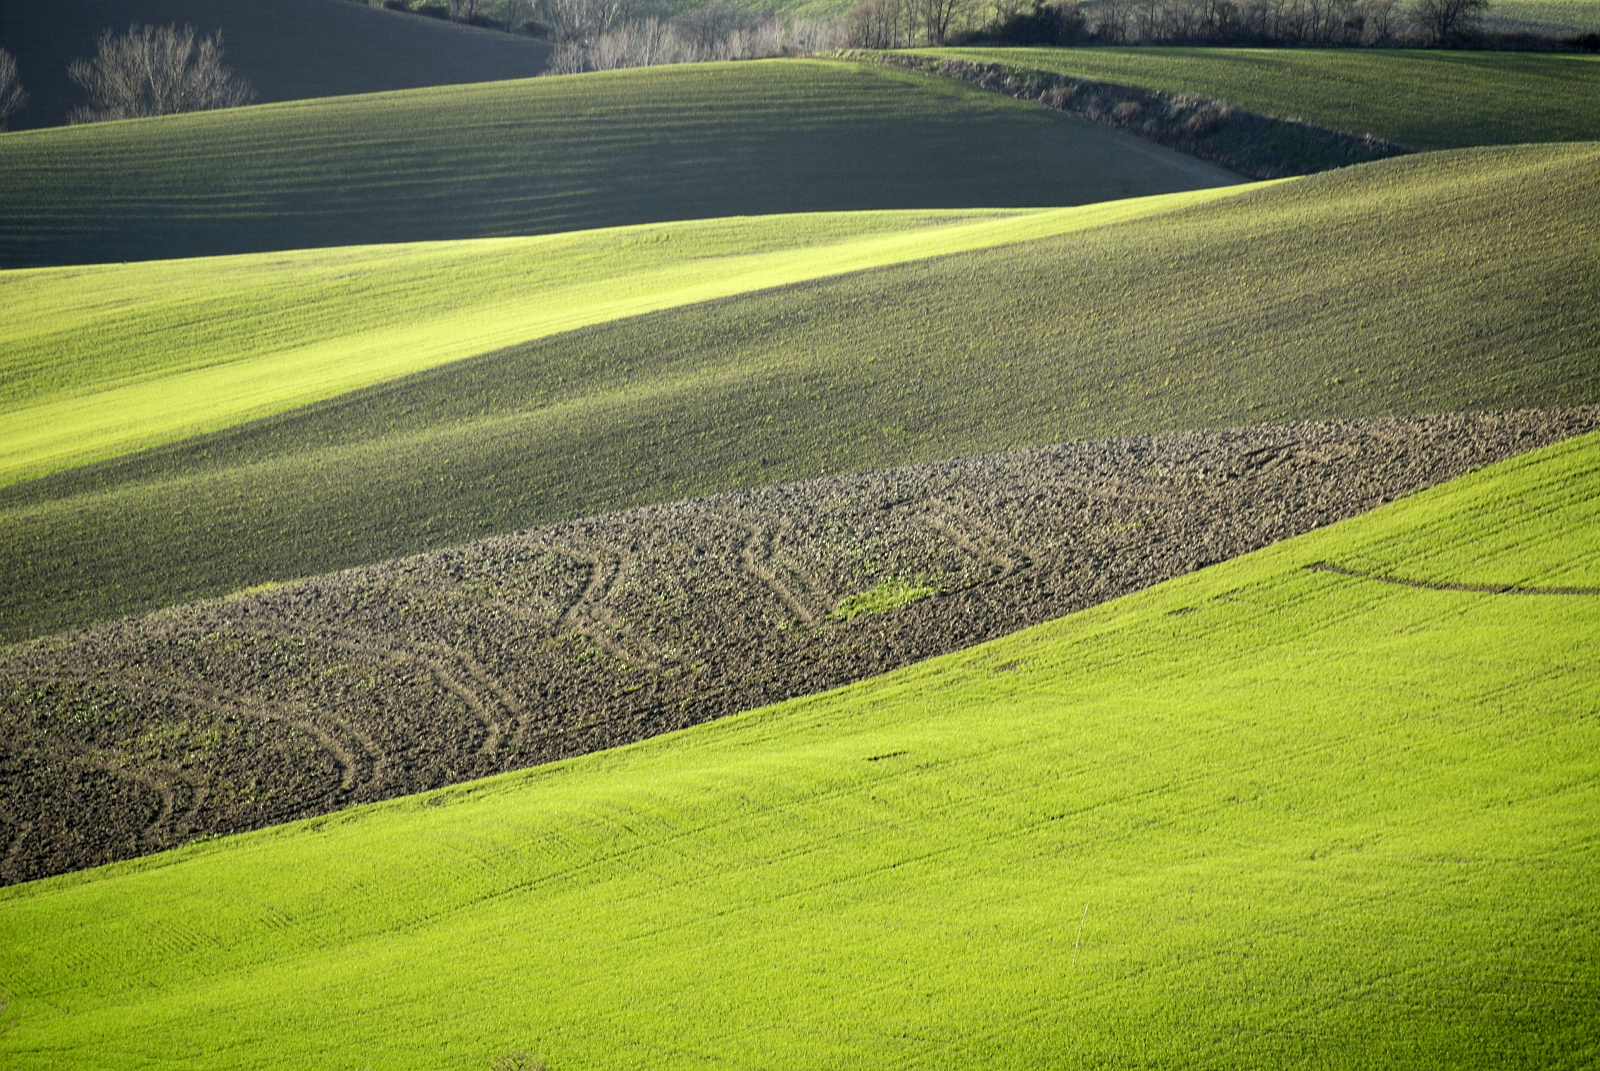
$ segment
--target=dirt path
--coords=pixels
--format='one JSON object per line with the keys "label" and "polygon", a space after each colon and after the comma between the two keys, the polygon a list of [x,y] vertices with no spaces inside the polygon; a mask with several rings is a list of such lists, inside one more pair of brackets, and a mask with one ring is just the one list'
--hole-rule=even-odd
{"label": "dirt path", "polygon": [[[1487,463],[1600,426],[1600,409],[1249,428],[1066,445],[786,485],[580,520],[33,641],[0,652],[0,811],[8,837],[0,877],[6,884],[159,850],[205,834],[245,830],[610,747],[788,697],[812,693],[1012,632],[1330,523]],[[828,616],[842,599],[896,584],[937,588],[936,596],[842,622]]]}

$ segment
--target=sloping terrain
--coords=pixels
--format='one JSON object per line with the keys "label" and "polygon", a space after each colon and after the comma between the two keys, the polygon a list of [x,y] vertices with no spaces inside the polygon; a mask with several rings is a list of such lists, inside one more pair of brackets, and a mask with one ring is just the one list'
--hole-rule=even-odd
{"label": "sloping terrain", "polygon": [[1600,140],[1600,113],[1591,104],[1600,97],[1600,56],[1565,53],[1366,49],[1258,49],[1131,47],[1127,48],[979,48],[914,50],[914,54],[1000,64],[1225,101],[1253,112],[1284,119],[1298,119],[1354,135],[1373,135],[1418,151],[1485,145]]}
{"label": "sloping terrain", "polygon": [[933,77],[841,62],[786,60],[651,68],[280,104],[113,124],[13,133],[0,138],[0,185],[11,193],[0,206],[0,267],[153,259],[358,244],[534,234],[669,220],[796,212],[904,208],[1058,207],[1227,184],[1240,177],[1116,131]]}
{"label": "sloping terrain", "polygon": [[0,883],[18,882],[158,850],[199,837],[256,828],[631,742],[791,696],[813,693],[1014,632],[1344,518],[1489,462],[1600,426],[1600,408],[1320,425],[1286,425],[1060,446],[756,490],[589,519],[232,597],[12,648],[0,662]]}
{"label": "sloping terrain", "polygon": [[20,80],[31,96],[27,107],[12,118],[12,129],[63,125],[72,109],[88,102],[82,91],[66,75],[73,59],[94,57],[101,32],[125,33],[131,24],[192,26],[199,35],[223,34],[224,64],[253,85],[261,102],[280,101],[530,77],[545,69],[551,47],[546,42],[372,8],[342,0],[0,0],[0,44],[17,58]]}
{"label": "sloping terrain", "polygon": [[1160,213],[1248,187],[1235,186],[1065,209],[805,214],[687,222],[533,237],[359,247],[0,273],[0,416],[0,485],[276,413],[409,373],[579,327],[827,276],[1065,233]]}
{"label": "sloping terrain", "polygon": [[452,365],[219,433],[0,489],[0,635],[18,639],[79,624],[602,512],[765,484],[1064,441],[1252,423],[1597,403],[1600,263],[1600,147],[1586,145],[1485,150],[1411,157],[1272,186],[1149,220],[893,267],[593,327]]}
{"label": "sloping terrain", "polygon": [[15,1068],[152,1066],[180,1055],[187,1067],[489,1067],[499,1054],[531,1049],[559,1067],[1101,1066],[1584,1067],[1600,1056],[1592,1011],[1600,995],[1593,816],[1600,803],[1600,672],[1591,652],[1600,624],[1600,438],[1590,436],[1467,477],[1362,517],[1015,636],[844,689],[563,764],[0,892],[0,980],[11,997],[0,1049]]}
{"label": "sloping terrain", "polygon": [[1489,8],[1485,16],[1485,27],[1491,30],[1506,32],[1530,32],[1560,36],[1571,36],[1583,33],[1600,31],[1600,3],[1595,0],[1501,0]]}

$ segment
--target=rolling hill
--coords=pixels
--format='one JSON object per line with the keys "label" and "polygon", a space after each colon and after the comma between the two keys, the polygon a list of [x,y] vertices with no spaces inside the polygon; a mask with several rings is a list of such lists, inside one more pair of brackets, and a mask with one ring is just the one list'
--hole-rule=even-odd
{"label": "rolling hill", "polygon": [[1502,0],[1490,8],[1485,19],[1486,29],[1505,32],[1532,32],[1552,35],[1567,36],[1600,30],[1600,4],[1593,0]]}
{"label": "rolling hill", "polygon": [[1487,145],[1600,139],[1600,114],[1589,104],[1600,96],[1600,56],[1564,53],[1365,49],[1259,49],[1140,47],[1136,48],[977,48],[912,50],[912,54],[1038,70],[1164,92],[1217,99],[1265,116],[1301,120],[1352,135],[1372,135],[1421,151]]}
{"label": "rolling hill", "polygon": [[[790,60],[654,68],[289,103],[53,130],[19,131],[0,137],[0,185],[13,193],[0,206],[0,267],[138,260],[359,244],[537,234],[659,221],[794,212],[904,208],[1058,207],[1228,184],[1240,177],[1124,134],[930,76],[837,62]],[[954,165],[977,158],[982,168]]]}
{"label": "rolling hill", "polygon": [[1337,521],[1482,465],[1600,427],[1600,407],[1312,424],[1294,423],[1067,444],[789,484],[587,518],[296,582],[276,584],[5,649],[0,665],[0,884],[32,879],[595,751],[803,694],[812,694],[1020,630]]}
{"label": "rolling hill", "polygon": [[0,274],[0,297],[11,311],[0,322],[1,485],[271,414],[413,372],[574,328],[852,271],[1054,235],[1156,214],[1245,188],[1228,187],[1075,208],[1028,212],[962,211],[785,215],[654,225],[536,237],[327,249]]}
{"label": "rolling hill", "polygon": [[0,977],[9,997],[0,1049],[15,1068],[152,1066],[180,1056],[188,1067],[332,1066],[486,1068],[502,1053],[537,1051],[555,1067],[844,1066],[1237,1066],[1582,1067],[1600,1055],[1591,1012],[1600,995],[1593,839],[1600,678],[1589,650],[1600,623],[1600,439],[1591,436],[1493,467],[1359,518],[1003,640],[844,689],[598,755],[0,892]]}
{"label": "rolling hill", "polygon": [[443,366],[249,424],[0,489],[1,632],[9,639],[614,509],[796,479],[1070,440],[1275,421],[1589,404],[1600,400],[1592,340],[1599,334],[1596,145],[1475,150],[1404,158],[1262,188],[1154,218],[858,273],[595,326]]}
{"label": "rolling hill", "polygon": [[0,44],[17,58],[20,80],[31,96],[29,106],[12,118],[13,129],[62,125],[72,109],[87,102],[82,92],[66,75],[73,59],[94,57],[101,32],[123,33],[133,24],[193,26],[201,36],[223,33],[224,63],[255,86],[261,102],[280,101],[530,77],[543,71],[551,48],[545,42],[372,8],[339,0],[0,0]]}

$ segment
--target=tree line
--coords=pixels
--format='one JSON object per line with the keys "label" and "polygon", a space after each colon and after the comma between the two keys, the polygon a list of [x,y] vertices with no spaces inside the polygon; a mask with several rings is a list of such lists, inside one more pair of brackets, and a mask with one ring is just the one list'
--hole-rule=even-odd
{"label": "tree line", "polygon": [[[665,15],[656,0],[355,0],[545,37],[555,44],[549,74],[662,64],[809,54],[837,48],[889,49],[926,44],[1173,44],[1313,46],[1446,45],[1474,41],[1490,0],[860,0],[843,19],[817,19],[756,12],[720,0],[675,18]],[[254,100],[252,87],[222,64],[222,35],[198,38],[192,28],[134,26],[124,35],[102,34],[95,58],[74,60],[68,73],[90,98],[68,117],[74,123],[147,116],[234,106]],[[0,131],[27,100],[13,57],[0,48]],[[1600,35],[1588,34],[1567,41],[1535,40],[1518,43],[1600,49]]]}
{"label": "tree line", "polygon": [[854,48],[894,48],[925,44],[1181,44],[1305,46],[1443,45],[1468,41],[1479,29],[1489,0],[1089,0],[1085,3],[1007,0],[863,0],[851,11],[849,37]]}
{"label": "tree line", "polygon": [[[889,48],[934,44],[1188,44],[1310,46],[1435,46],[1483,44],[1482,25],[1491,0],[862,0],[844,18],[808,18],[742,8],[718,0],[700,11],[673,16],[662,0],[355,0],[365,3],[546,37],[564,48],[560,71],[587,69],[626,56],[641,64],[790,54],[820,40],[828,47]],[[1600,37],[1590,34],[1564,41],[1525,33],[1506,43],[1524,47],[1577,47],[1600,50]]]}

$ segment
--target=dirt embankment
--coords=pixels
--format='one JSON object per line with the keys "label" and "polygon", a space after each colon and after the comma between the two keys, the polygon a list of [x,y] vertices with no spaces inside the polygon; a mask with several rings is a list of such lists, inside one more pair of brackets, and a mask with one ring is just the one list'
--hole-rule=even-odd
{"label": "dirt embankment", "polygon": [[1193,94],[1177,94],[998,64],[900,54],[846,51],[840,57],[923,71],[1038,104],[1132,133],[1259,180],[1307,174],[1408,153],[1413,150],[1371,135],[1358,136],[1296,120],[1280,119]]}
{"label": "dirt embankment", "polygon": [[[1036,624],[1352,515],[1491,461],[1600,426],[1600,409],[1251,428],[1065,445],[795,484],[591,518],[51,637],[0,651],[0,879],[9,884],[159,850],[208,834],[240,831],[606,748],[799,694],[813,693]],[[904,605],[843,619],[839,604],[877,606],[927,587],[937,592]]]}

